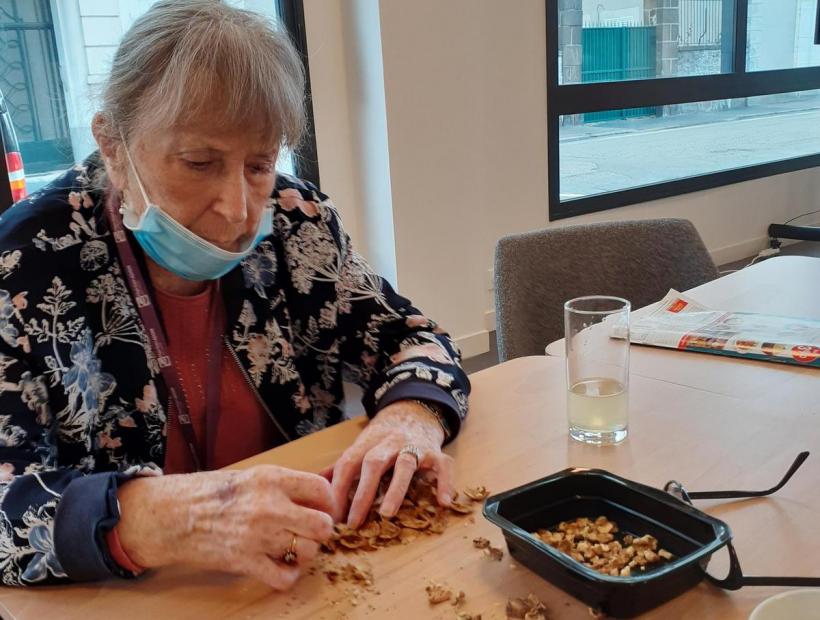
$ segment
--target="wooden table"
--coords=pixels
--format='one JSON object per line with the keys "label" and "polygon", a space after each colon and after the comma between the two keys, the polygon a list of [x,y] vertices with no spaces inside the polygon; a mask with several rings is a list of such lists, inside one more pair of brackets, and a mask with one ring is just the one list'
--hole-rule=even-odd
{"label": "wooden table", "polygon": [[[787,486],[772,498],[732,502],[698,502],[699,506],[731,525],[742,566],[747,574],[820,576],[820,435],[820,371],[697,354],[635,347],[630,393],[630,437],[620,447],[596,448],[571,441],[566,432],[564,362],[556,357],[521,358],[472,375],[471,418],[448,451],[456,458],[460,486],[486,485],[493,491],[504,490],[571,466],[599,467],[656,487],[675,477],[692,490],[768,487],[780,477],[800,450],[813,450],[813,455]],[[290,593],[277,594],[249,579],[179,567],[156,571],[136,581],[0,591],[0,613],[4,619],[44,619],[172,618],[176,619],[235,618],[339,619],[344,618],[455,618],[452,606],[428,607],[423,589],[430,579],[466,592],[465,612],[481,613],[484,620],[503,617],[506,598],[534,593],[549,606],[555,619],[589,619],[586,607],[509,559],[494,563],[472,547],[471,538],[483,535],[499,546],[502,534],[478,514],[455,524],[439,537],[422,538],[411,544],[364,555],[330,558],[332,562],[349,560],[373,569],[377,593],[363,593],[354,599],[348,586],[330,584],[321,573],[304,578]],[[753,607],[779,588],[746,588],[730,594],[704,583],[645,616],[649,618],[746,618]],[[360,431],[363,422],[356,419],[242,462],[237,467],[273,463],[315,471],[332,462]],[[801,298],[804,309],[820,307],[817,275],[803,285],[815,290]],[[740,296],[748,274],[740,274],[733,285]],[[775,291],[786,284],[779,277],[770,283]],[[770,307],[791,302],[769,300]]]}

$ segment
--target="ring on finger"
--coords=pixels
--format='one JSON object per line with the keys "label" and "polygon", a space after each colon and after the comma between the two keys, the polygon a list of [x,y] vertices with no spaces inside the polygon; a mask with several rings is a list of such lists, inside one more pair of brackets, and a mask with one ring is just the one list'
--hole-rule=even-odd
{"label": "ring on finger", "polygon": [[420,462],[422,454],[420,449],[416,446],[412,444],[407,444],[399,450],[399,455],[406,454],[410,454],[415,458],[416,464],[416,468],[418,469]]}
{"label": "ring on finger", "polygon": [[290,547],[282,554],[281,560],[284,564],[293,565],[297,563],[298,559],[298,554],[296,550],[297,542],[297,536],[294,535]]}

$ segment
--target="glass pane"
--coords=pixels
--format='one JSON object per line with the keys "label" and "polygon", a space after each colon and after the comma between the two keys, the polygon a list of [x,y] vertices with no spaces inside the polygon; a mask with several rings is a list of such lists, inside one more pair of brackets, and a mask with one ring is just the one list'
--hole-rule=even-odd
{"label": "glass pane", "polygon": [[723,64],[730,64],[730,58],[724,60],[721,49],[725,11],[733,14],[733,3],[728,0],[558,0],[559,40],[558,71],[560,84],[716,74],[721,72]]}
{"label": "glass pane", "polygon": [[814,45],[815,27],[817,12],[817,0],[749,0],[747,59],[747,67],[749,71],[783,69],[812,66],[820,66],[820,45]]}
{"label": "glass pane", "polygon": [[[0,0],[0,94],[4,95],[7,111],[5,115],[15,132],[24,168],[28,194],[41,188],[76,162],[81,161],[96,149],[90,128],[99,86],[104,80],[120,39],[134,21],[146,12],[156,0],[130,0],[126,2],[76,1],[55,3],[48,0]],[[277,20],[275,0],[228,0],[232,5],[261,13],[273,21]],[[293,173],[292,153],[283,153],[278,164],[281,171]]]}
{"label": "glass pane", "polygon": [[561,117],[559,139],[561,200],[567,200],[611,192],[742,167],[820,153],[820,90],[742,99],[710,101],[653,108],[641,108]]}
{"label": "glass pane", "polygon": [[11,0],[0,0],[0,90],[5,100],[7,116],[11,121],[21,154],[29,172],[43,172],[55,167],[66,167],[73,162],[64,91],[57,61],[56,46],[50,3],[46,0],[33,0],[26,2]]}

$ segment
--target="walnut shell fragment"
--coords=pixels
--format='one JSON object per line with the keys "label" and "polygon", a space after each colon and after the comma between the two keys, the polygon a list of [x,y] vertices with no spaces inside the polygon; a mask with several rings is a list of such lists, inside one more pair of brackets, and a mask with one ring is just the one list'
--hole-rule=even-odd
{"label": "walnut shell fragment", "polygon": [[375,520],[368,520],[358,531],[359,536],[368,539],[375,538],[379,537],[381,530],[380,523]]}
{"label": "walnut shell fragment", "polygon": [[398,522],[404,527],[416,530],[422,530],[428,528],[431,524],[430,519],[423,512],[418,516],[414,516],[414,515],[400,512],[398,518]]}
{"label": "walnut shell fragment", "polygon": [[449,509],[460,514],[469,514],[473,512],[474,508],[471,506],[456,501],[452,501],[449,507]]}
{"label": "walnut shell fragment", "polygon": [[380,525],[380,530],[378,537],[380,540],[387,541],[399,538],[401,534],[401,527],[400,527],[391,521],[384,520]]}
{"label": "walnut shell fragment", "polygon": [[373,585],[374,581],[373,575],[371,570],[357,566],[351,563],[347,563],[341,566],[332,566],[328,567],[323,571],[326,577],[332,584],[341,581],[359,586],[365,587]]}
{"label": "walnut shell fragment", "polygon": [[506,608],[506,614],[508,618],[522,619],[527,620],[546,620],[549,616],[546,606],[533,594],[529,594],[526,599],[518,598],[509,599]]}
{"label": "walnut shell fragment", "polygon": [[452,595],[452,591],[445,587],[444,585],[436,583],[432,583],[425,587],[427,594],[428,602],[431,606],[440,604],[451,599]]}
{"label": "walnut shell fragment", "polygon": [[488,497],[490,493],[488,489],[484,486],[480,486],[468,488],[463,492],[468,498],[476,502],[482,501]]}

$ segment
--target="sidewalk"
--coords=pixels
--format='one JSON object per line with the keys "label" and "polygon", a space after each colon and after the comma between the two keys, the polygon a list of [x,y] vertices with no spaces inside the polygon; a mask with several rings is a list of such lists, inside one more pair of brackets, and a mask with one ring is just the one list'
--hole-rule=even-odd
{"label": "sidewalk", "polygon": [[808,106],[805,100],[798,105],[765,105],[746,110],[687,114],[683,123],[681,117],[638,119],[603,123],[584,127],[564,128],[573,130],[573,139],[560,140],[560,193],[563,200],[605,193],[678,179],[814,154],[820,152],[820,98],[816,107]]}
{"label": "sidewalk", "polygon": [[[562,143],[591,139],[599,137],[679,128],[684,127],[693,127],[737,120],[803,112],[820,109],[820,93],[782,102],[768,101],[763,102],[754,97],[751,105],[723,110],[715,110],[679,113],[669,116],[651,116],[628,119],[607,121],[577,125],[561,125],[559,140]],[[738,103],[742,100],[731,100]]]}

